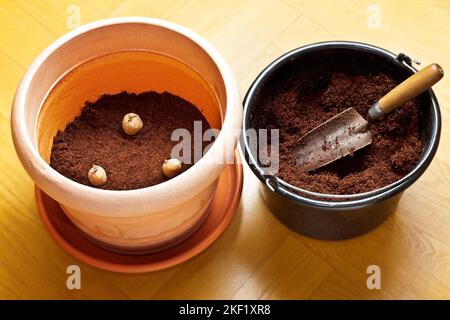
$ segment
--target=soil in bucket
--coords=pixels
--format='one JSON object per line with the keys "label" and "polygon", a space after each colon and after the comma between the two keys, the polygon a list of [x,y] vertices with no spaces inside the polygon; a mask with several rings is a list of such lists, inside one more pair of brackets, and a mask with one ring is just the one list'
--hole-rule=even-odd
{"label": "soil in bucket", "polygon": [[350,107],[354,107],[361,115],[365,115],[372,104],[401,82],[385,72],[354,74],[334,70],[328,73],[323,73],[319,76],[298,76],[286,78],[274,91],[275,93],[260,106],[261,112],[255,116],[253,125],[257,128],[280,129],[280,162],[278,176],[292,185],[315,192],[326,194],[355,194],[371,191],[388,185],[400,179],[413,169],[419,159],[423,146],[420,135],[420,119],[419,112],[420,98],[412,100],[382,119],[370,122],[369,127],[373,136],[372,144],[331,164],[311,172],[304,172],[296,163],[294,148],[302,136],[315,127]]}

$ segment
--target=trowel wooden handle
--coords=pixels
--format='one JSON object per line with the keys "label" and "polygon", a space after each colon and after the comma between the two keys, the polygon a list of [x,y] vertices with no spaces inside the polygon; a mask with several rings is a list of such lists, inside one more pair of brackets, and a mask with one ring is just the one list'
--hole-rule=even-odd
{"label": "trowel wooden handle", "polygon": [[393,89],[372,106],[369,111],[369,115],[372,119],[376,119],[390,112],[398,107],[403,105],[406,102],[416,97],[430,88],[442,78],[444,74],[443,69],[438,64],[434,63],[426,67],[408,78]]}

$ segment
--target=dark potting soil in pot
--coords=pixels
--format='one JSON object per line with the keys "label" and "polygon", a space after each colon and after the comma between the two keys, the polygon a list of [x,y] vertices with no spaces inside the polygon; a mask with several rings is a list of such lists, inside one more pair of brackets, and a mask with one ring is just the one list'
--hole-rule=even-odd
{"label": "dark potting soil in pot", "polygon": [[[199,110],[191,103],[179,97],[169,93],[146,92],[139,94],[130,94],[126,92],[113,95],[104,95],[94,102],[87,102],[83,108],[81,114],[65,127],[65,131],[59,131],[54,139],[51,154],[50,165],[56,170],[65,176],[82,184],[89,185],[87,173],[94,164],[103,167],[107,174],[107,183],[99,188],[114,190],[124,190],[148,187],[169,180],[164,175],[161,169],[165,159],[170,158],[172,149],[179,141],[171,141],[172,132],[176,129],[183,128],[188,130],[194,138],[194,121],[202,121],[202,132],[210,128],[208,122]],[[126,134],[122,127],[122,118],[129,113],[135,113],[139,115],[144,124],[142,129],[136,134],[132,136]],[[194,143],[191,142],[191,164],[182,163],[182,171],[187,170],[194,162]],[[203,148],[207,147],[209,143],[203,143]]]}
{"label": "dark potting soil in pot", "polygon": [[312,172],[304,172],[296,163],[294,149],[300,138],[310,130],[350,107],[354,107],[360,114],[367,118],[367,112],[371,105],[396,86],[399,82],[386,73],[350,74],[338,70],[315,77],[292,77],[281,83],[275,94],[264,102],[258,115],[254,115],[253,124],[256,128],[280,129],[280,163],[278,176],[292,185],[315,192],[329,194],[353,194],[371,191],[388,185],[404,177],[418,162],[423,146],[420,136],[419,109],[420,99],[414,99],[380,120],[370,122],[369,127],[373,136],[372,144],[354,153],[331,164]]}

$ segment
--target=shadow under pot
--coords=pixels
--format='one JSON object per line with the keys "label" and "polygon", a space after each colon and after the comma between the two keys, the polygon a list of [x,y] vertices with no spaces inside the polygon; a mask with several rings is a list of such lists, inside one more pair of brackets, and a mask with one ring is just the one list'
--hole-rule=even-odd
{"label": "shadow under pot", "polygon": [[[260,151],[271,145],[270,140],[266,146],[261,139],[259,129],[280,129],[280,164],[284,161],[282,153],[290,149],[283,147],[283,130],[291,129],[280,125],[278,116],[267,109],[267,105],[288,89],[292,82],[307,77],[316,80],[317,87],[302,87],[301,82],[297,83],[296,90],[327,90],[326,84],[331,74],[347,73],[355,79],[361,75],[369,76],[381,73],[389,76],[398,84],[417,71],[411,64],[411,59],[403,54],[396,55],[388,51],[371,45],[354,42],[337,41],[317,43],[298,48],[279,57],[261,72],[249,89],[244,100],[243,134],[241,143],[247,161],[251,169],[261,182],[260,189],[264,200],[274,215],[283,223],[296,232],[315,238],[327,240],[337,240],[351,238],[365,233],[379,225],[394,212],[404,191],[423,174],[435,155],[438,146],[441,126],[441,120],[438,102],[432,90],[428,90],[416,99],[418,116],[417,132],[418,140],[421,146],[416,153],[417,161],[398,179],[387,184],[373,189],[347,193],[333,192],[320,192],[318,185],[310,191],[303,186],[301,188],[280,177],[275,157],[270,161],[261,161],[261,155],[271,150]],[[353,174],[356,156],[346,161],[351,165],[344,166],[346,172],[337,174],[338,181],[346,174]],[[374,101],[367,101],[368,108]],[[321,80],[325,83],[321,89]],[[257,135],[248,134],[253,131]],[[298,134],[299,140],[303,132]],[[301,108],[301,103],[296,107]],[[322,108],[323,104],[316,107]],[[390,156],[388,151],[386,157]]]}

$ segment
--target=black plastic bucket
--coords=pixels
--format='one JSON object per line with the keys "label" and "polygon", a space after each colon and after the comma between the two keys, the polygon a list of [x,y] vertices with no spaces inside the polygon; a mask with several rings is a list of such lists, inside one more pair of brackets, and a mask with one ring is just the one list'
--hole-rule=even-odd
{"label": "black plastic bucket", "polygon": [[[331,195],[319,194],[295,187],[268,172],[266,168],[257,161],[256,152],[251,149],[246,135],[242,135],[241,145],[250,168],[261,182],[261,192],[264,200],[273,213],[279,220],[292,229],[305,235],[320,239],[333,240],[350,238],[364,233],[376,227],[394,212],[403,191],[421,176],[432,160],[438,147],[441,125],[441,119],[438,102],[432,90],[420,95],[421,103],[421,137],[424,143],[424,147],[419,162],[411,172],[401,179],[387,186],[370,192],[352,195]],[[308,45],[289,52],[278,58],[262,71],[250,87],[244,100],[244,109],[243,130],[252,129],[251,120],[263,100],[273,95],[273,90],[279,79],[298,70],[309,70],[314,74],[315,70],[334,68],[344,61],[358,69],[365,68],[369,71],[387,71],[401,81],[418,71],[412,66],[411,58],[404,54],[397,55],[383,49],[370,45],[356,42],[334,41]]]}

